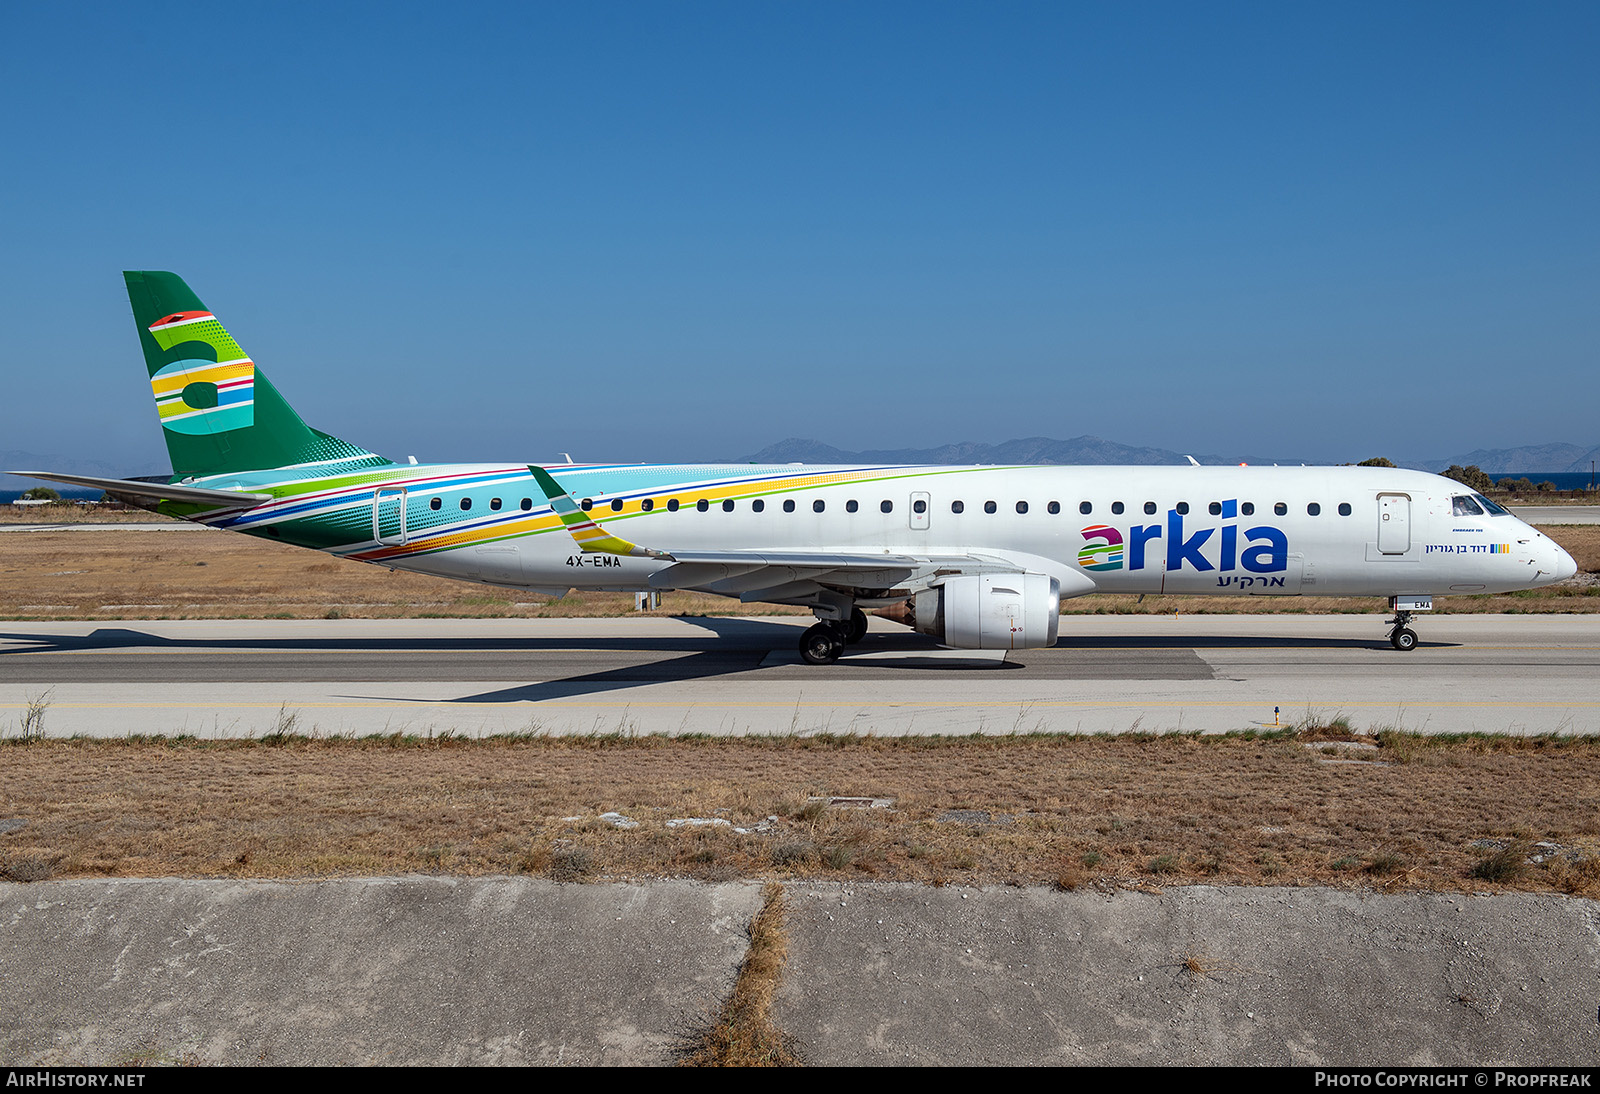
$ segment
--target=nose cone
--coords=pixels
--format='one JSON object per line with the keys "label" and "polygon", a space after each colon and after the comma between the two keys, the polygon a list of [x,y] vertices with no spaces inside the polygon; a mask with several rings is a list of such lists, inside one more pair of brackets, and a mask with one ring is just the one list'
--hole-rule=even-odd
{"label": "nose cone", "polygon": [[1556,581],[1562,581],[1572,577],[1577,573],[1577,564],[1571,555],[1564,549],[1558,545],[1552,543],[1555,553],[1554,572]]}

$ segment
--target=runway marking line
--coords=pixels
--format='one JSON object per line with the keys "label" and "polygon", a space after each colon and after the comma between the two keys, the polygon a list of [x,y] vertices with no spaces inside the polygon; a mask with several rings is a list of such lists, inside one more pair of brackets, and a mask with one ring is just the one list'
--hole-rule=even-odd
{"label": "runway marking line", "polygon": [[[324,649],[255,647],[241,648],[186,647],[179,649],[140,646],[97,649],[0,649],[0,656],[51,655],[58,656],[115,655],[128,656],[151,656],[173,654],[237,655],[333,653],[440,653],[430,649],[398,650],[375,647],[354,647],[332,651]],[[1268,645],[1210,647],[1192,644],[1127,647],[1088,647],[1093,652],[1146,652],[1184,651],[1214,655],[1237,651],[1273,650],[1278,653],[1311,650],[1347,650],[1352,653],[1377,651],[1383,643],[1373,640],[1373,646],[1352,648],[1347,645],[1297,645],[1284,649]],[[705,651],[619,650],[596,650],[590,647],[533,648],[514,650],[495,647],[452,649],[447,653],[536,654],[571,653],[688,656],[698,652],[716,652],[716,647],[708,645]],[[1458,643],[1447,647],[1417,646],[1418,650],[1431,653],[1490,651],[1570,652],[1600,652],[1600,645],[1471,645]],[[844,660],[885,660],[895,657],[924,657],[935,654],[992,653],[997,651],[948,649],[941,647],[929,650],[877,651],[859,657],[845,656]],[[760,649],[739,648],[725,651],[731,653],[763,653]],[[765,651],[766,656],[790,652],[784,647]],[[1054,647],[1062,652],[1084,652],[1080,647]],[[1041,650],[1014,651],[1033,653]]]}
{"label": "runway marking line", "polygon": [[[1025,708],[1106,709],[1259,707],[1263,701],[1110,701],[1038,699],[934,702],[896,701],[848,703],[814,702],[680,702],[643,700],[619,701],[517,700],[506,702],[474,702],[456,699],[395,699],[373,702],[292,701],[264,702],[137,702],[115,703],[52,702],[50,710],[237,709],[277,710],[287,705],[295,709],[384,709],[401,705],[496,709],[518,705],[587,708],[826,709],[956,709],[1017,706]],[[1600,702],[1581,700],[1508,701],[1502,702],[1451,700],[1412,702],[1313,699],[1293,700],[1295,706],[1401,709],[1411,712],[1435,708],[1488,709],[1521,708],[1600,709]],[[23,710],[30,704],[0,702],[0,709]]]}

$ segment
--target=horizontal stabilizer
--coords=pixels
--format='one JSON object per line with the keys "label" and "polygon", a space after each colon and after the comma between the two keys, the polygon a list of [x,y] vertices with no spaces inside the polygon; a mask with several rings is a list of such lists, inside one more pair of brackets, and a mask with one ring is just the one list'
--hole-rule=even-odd
{"label": "horizontal stabilizer", "polygon": [[109,493],[140,498],[186,502],[234,508],[249,508],[274,498],[271,494],[212,489],[137,480],[130,480],[29,471],[15,471],[8,474],[103,490]]}

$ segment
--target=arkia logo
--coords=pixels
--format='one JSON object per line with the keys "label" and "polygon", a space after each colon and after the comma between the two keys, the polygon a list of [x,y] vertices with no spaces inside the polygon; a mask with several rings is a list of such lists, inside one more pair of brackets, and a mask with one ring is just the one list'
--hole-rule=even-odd
{"label": "arkia logo", "polygon": [[[1236,499],[1218,503],[1215,515],[1223,522],[1220,526],[1202,527],[1185,536],[1185,515],[1174,508],[1167,511],[1165,528],[1159,524],[1129,527],[1126,537],[1117,529],[1104,525],[1087,526],[1080,532],[1087,542],[1078,555],[1078,563],[1084,570],[1105,571],[1123,569],[1125,557],[1129,571],[1144,570],[1149,562],[1149,541],[1165,539],[1166,552],[1165,567],[1168,572],[1189,568],[1198,572],[1244,570],[1253,573],[1277,573],[1287,570],[1288,550],[1287,534],[1275,526],[1263,525],[1244,529],[1246,544],[1241,552],[1239,543],[1238,504]],[[1217,542],[1209,554],[1206,549],[1215,535]]]}
{"label": "arkia logo", "polygon": [[1088,542],[1078,553],[1078,563],[1083,569],[1095,571],[1116,570],[1122,568],[1124,558],[1123,537],[1117,529],[1104,525],[1093,525],[1083,529],[1081,533]]}

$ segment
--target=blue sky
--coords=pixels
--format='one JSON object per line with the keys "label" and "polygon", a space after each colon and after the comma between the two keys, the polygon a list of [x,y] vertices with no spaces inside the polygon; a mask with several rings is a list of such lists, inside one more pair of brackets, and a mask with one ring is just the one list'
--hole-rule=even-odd
{"label": "blue sky", "polygon": [[0,46],[5,171],[0,172],[0,317],[11,337],[1,358],[0,449],[99,457],[131,474],[165,466],[119,270],[172,269],[183,275],[311,424],[385,453],[427,459],[734,459],[793,435],[855,450],[1091,433],[1124,443],[1324,461],[1445,457],[1482,447],[1600,440],[1594,407],[1600,323],[1600,7],[1592,3],[1480,4],[655,3],[640,4],[13,5]]}

